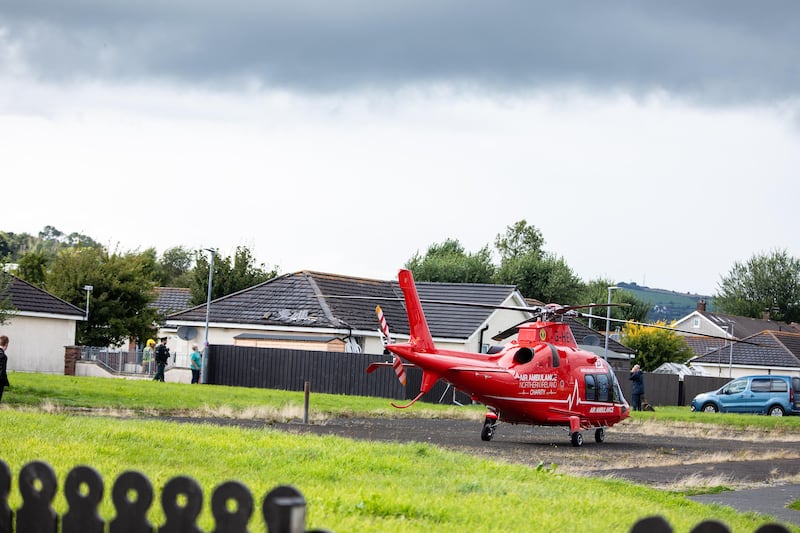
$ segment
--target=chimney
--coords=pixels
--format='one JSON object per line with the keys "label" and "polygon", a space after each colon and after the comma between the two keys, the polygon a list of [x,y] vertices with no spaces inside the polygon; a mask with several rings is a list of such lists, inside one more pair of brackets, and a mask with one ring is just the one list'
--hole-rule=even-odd
{"label": "chimney", "polygon": [[705,300],[702,299],[697,302],[696,306],[696,310],[699,312],[705,312],[706,310],[706,304]]}

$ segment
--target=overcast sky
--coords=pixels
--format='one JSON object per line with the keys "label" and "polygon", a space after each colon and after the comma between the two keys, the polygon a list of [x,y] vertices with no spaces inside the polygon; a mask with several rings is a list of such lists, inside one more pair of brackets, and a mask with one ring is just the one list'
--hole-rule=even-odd
{"label": "overcast sky", "polygon": [[215,247],[229,256],[238,244],[250,247],[260,262],[287,272],[305,269],[390,280],[412,255],[448,238],[458,239],[470,253],[488,244],[521,218],[543,231],[546,249],[562,257],[584,281],[601,277],[673,290],[713,294],[734,263],[778,248],[800,257],[800,1],[543,2],[526,1],[319,1],[276,2],[179,0],[5,0],[0,3],[0,230],[35,234],[48,224],[66,233],[81,232],[119,250]]}

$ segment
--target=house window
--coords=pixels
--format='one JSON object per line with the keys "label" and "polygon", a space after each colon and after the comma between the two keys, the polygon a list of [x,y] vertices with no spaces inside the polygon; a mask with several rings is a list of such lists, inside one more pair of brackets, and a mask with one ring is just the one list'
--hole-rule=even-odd
{"label": "house window", "polygon": [[696,317],[693,319],[692,326],[694,328],[699,328],[700,326],[700,319]]}

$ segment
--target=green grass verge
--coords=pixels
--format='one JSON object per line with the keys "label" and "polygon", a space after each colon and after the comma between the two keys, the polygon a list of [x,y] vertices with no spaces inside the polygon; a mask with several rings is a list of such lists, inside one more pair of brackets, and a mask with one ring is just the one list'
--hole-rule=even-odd
{"label": "green grass verge", "polygon": [[793,416],[773,417],[761,415],[746,414],[691,412],[689,407],[664,406],[666,407],[656,407],[654,411],[633,412],[632,417],[637,420],[651,420],[666,422],[704,424],[737,429],[752,429],[785,432],[800,432],[800,416]]}
{"label": "green grass verge", "polygon": [[[156,382],[145,380],[132,380],[25,373],[11,373],[9,377],[12,387],[4,392],[3,403],[21,406],[124,410],[144,414],[162,414],[240,416],[259,418],[303,418],[304,393],[266,389]],[[420,403],[413,409],[398,410],[391,407],[389,399],[313,393],[310,397],[310,413],[315,416],[352,416],[417,417],[479,417],[483,410],[480,406],[470,406],[465,409],[453,406]]]}

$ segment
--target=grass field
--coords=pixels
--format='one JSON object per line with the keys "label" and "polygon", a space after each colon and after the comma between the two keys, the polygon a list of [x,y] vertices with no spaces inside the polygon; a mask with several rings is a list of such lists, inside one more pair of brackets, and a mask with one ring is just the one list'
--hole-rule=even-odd
{"label": "grass field", "polygon": [[[187,385],[14,373],[10,377],[13,387],[5,393],[0,410],[3,430],[0,439],[0,456],[11,468],[14,478],[26,462],[43,459],[54,467],[61,483],[73,466],[86,463],[97,469],[106,481],[106,493],[119,473],[132,468],[145,474],[158,492],[173,475],[188,475],[200,482],[206,496],[199,526],[205,530],[213,529],[208,499],[214,486],[234,478],[251,488],[257,502],[275,485],[288,483],[300,488],[307,500],[307,526],[343,531],[627,531],[637,519],[654,514],[664,515],[677,531],[688,531],[700,521],[713,517],[730,525],[733,531],[752,532],[767,519],[725,508],[694,503],[682,495],[660,491],[621,481],[570,477],[548,468],[533,468],[481,459],[423,444],[386,444],[310,435],[292,435],[268,429],[247,429],[170,422],[167,415],[193,413],[238,416],[297,418],[302,412],[303,394],[241,388]],[[386,400],[314,394],[311,398],[313,416],[452,416],[481,417],[482,409],[432,406],[402,411],[391,409]],[[700,423],[724,423],[725,418],[662,409],[641,416],[680,418]],[[798,426],[762,417],[749,417],[753,422],[779,424],[779,431],[799,431]],[[155,525],[164,523],[160,505],[155,504],[148,515]],[[17,509],[21,502],[16,484],[12,482],[11,507]],[[265,528],[258,512],[250,523],[252,532]],[[101,515],[112,519],[113,509],[105,498]],[[53,505],[62,513],[67,507],[60,493]],[[83,416],[83,409],[102,410],[103,416]]]}

